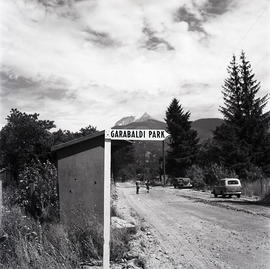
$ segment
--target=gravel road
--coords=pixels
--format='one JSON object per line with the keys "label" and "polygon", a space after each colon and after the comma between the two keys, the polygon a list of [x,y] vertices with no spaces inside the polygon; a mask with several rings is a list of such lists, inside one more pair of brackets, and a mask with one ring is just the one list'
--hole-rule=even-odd
{"label": "gravel road", "polygon": [[117,186],[120,203],[132,208],[150,227],[150,231],[157,240],[159,246],[155,246],[163,249],[168,257],[163,263],[167,263],[154,268],[204,268],[208,269],[215,268],[248,268],[252,269],[261,268],[270,268],[270,213],[268,207],[257,206],[250,204],[244,199],[212,199],[208,193],[197,192],[192,190],[181,190],[170,187],[153,187],[148,194],[145,188],[141,188],[138,196],[135,192],[135,185],[128,183],[122,183]]}

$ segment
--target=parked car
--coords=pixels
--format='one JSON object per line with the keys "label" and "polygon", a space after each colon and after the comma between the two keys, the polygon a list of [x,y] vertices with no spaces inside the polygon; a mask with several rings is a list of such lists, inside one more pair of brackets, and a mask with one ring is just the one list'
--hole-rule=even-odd
{"label": "parked car", "polygon": [[192,179],[188,178],[177,177],[173,179],[173,184],[174,188],[192,188],[191,180]]}
{"label": "parked car", "polygon": [[235,178],[223,178],[225,179],[221,179],[217,185],[215,185],[212,192],[216,198],[218,195],[222,195],[222,197],[223,197],[227,196],[232,197],[232,195],[236,195],[239,199],[241,195],[241,183],[239,179]]}

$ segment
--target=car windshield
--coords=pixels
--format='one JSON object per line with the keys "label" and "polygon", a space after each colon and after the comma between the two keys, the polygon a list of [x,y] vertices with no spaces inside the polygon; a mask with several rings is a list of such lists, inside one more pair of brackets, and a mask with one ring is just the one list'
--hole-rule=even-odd
{"label": "car windshield", "polygon": [[240,183],[236,180],[229,180],[228,183],[228,185],[237,185]]}

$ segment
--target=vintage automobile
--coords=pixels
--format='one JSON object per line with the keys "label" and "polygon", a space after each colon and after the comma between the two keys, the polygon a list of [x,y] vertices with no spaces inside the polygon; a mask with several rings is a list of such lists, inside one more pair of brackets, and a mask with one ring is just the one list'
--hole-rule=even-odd
{"label": "vintage automobile", "polygon": [[176,188],[192,188],[191,180],[192,179],[188,178],[177,177],[173,179],[172,183],[175,189]]}
{"label": "vintage automobile", "polygon": [[239,179],[235,178],[224,178],[220,180],[217,185],[215,185],[212,192],[216,198],[219,195],[223,196],[221,197],[225,197],[227,196],[232,197],[232,195],[236,195],[239,199],[241,195],[241,183]]}

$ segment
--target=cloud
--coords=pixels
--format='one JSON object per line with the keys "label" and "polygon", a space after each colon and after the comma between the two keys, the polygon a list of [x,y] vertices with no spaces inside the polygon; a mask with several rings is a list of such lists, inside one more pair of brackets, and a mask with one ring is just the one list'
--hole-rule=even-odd
{"label": "cloud", "polygon": [[205,2],[201,10],[201,13],[205,16],[217,15],[221,15],[231,10],[234,6],[235,5],[233,5],[235,1],[231,0],[221,0],[223,1],[217,0],[209,0]]}
{"label": "cloud", "polygon": [[162,38],[157,37],[153,31],[147,26],[146,25],[143,29],[143,32],[145,35],[146,36],[145,47],[150,50],[157,50],[160,48],[164,48],[167,50],[174,50],[174,48],[173,46],[169,44],[170,43]]}
{"label": "cloud", "polygon": [[175,17],[176,22],[181,22],[183,21],[188,23],[188,30],[191,31],[196,31],[200,32],[205,33],[205,31],[203,28],[202,24],[202,20],[198,19],[194,14],[190,12],[184,7],[180,7],[177,11]]}
{"label": "cloud", "polygon": [[[239,54],[241,50],[245,50],[258,79],[262,82],[262,94],[269,91],[270,81],[268,74],[270,69],[265,63],[269,57],[269,35],[266,29],[270,27],[267,12],[268,0],[255,1],[237,0],[172,0],[168,1],[158,0],[118,0],[50,1],[46,7],[35,1],[13,0],[15,1],[1,1],[0,8],[5,16],[2,16],[1,31],[2,64],[1,115],[6,115],[12,106],[18,107],[29,112],[39,112],[50,119],[55,119],[58,126],[67,129],[78,128],[92,123],[101,129],[109,126],[123,116],[131,114],[137,116],[146,111],[163,119],[166,108],[172,97],[178,97],[185,108],[190,110],[193,118],[200,117],[221,116],[218,111],[218,106],[222,103],[221,86],[226,76],[226,68],[230,61],[233,53]],[[4,125],[4,118],[0,118],[0,123]]]}
{"label": "cloud", "polygon": [[86,32],[87,36],[85,39],[86,40],[91,41],[89,42],[95,43],[100,46],[105,47],[110,47],[118,45],[120,45],[120,43],[112,39],[108,33],[102,32],[98,32],[94,30],[90,29],[92,28],[87,27],[84,31]]}

